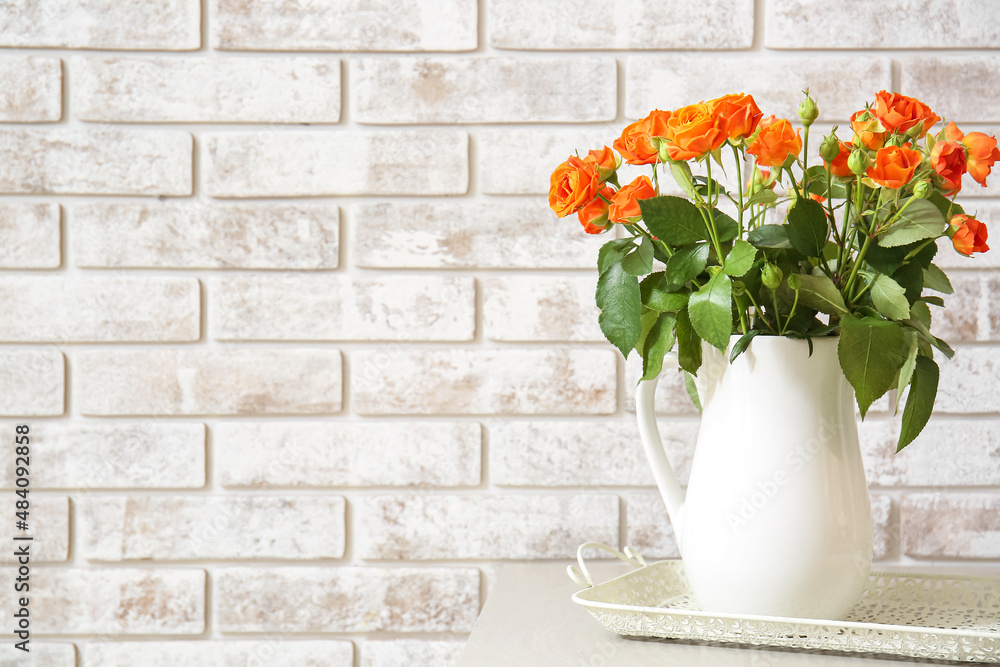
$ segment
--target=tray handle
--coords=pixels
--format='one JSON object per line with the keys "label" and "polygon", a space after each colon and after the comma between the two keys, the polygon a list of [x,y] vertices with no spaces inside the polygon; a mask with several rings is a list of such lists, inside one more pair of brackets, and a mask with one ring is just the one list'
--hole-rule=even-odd
{"label": "tray handle", "polygon": [[571,565],[567,567],[567,574],[575,583],[586,588],[594,587],[594,585],[583,556],[584,550],[589,549],[603,550],[610,553],[619,559],[637,568],[645,567],[646,563],[642,556],[631,546],[625,546],[623,552],[601,543],[589,542],[579,546],[577,553],[577,560],[579,567]]}

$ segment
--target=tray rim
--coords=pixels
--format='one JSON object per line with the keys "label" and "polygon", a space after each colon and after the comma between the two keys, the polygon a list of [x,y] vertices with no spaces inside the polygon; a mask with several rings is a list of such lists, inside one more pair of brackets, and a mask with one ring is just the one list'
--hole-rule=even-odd
{"label": "tray rim", "polygon": [[[1000,640],[1000,630],[974,630],[891,624],[873,622],[843,621],[824,619],[722,613],[673,607],[653,607],[604,602],[586,599],[583,594],[635,576],[640,572],[666,564],[683,564],[681,559],[666,559],[653,563],[647,564],[601,583],[578,591],[571,596],[572,601],[584,607],[593,607],[616,611],[625,611],[649,613],[663,613],[702,618],[745,620],[787,624],[822,626],[868,630],[875,628],[905,632]],[[872,571],[869,577],[899,576],[942,581],[983,581],[1000,585],[1000,576],[995,577],[978,575],[974,576]]]}

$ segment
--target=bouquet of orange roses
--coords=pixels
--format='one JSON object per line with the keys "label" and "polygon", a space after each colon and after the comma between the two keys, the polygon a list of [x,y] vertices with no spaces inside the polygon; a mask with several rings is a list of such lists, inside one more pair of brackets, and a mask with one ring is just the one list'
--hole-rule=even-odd
{"label": "bouquet of orange roses", "polygon": [[[643,357],[643,380],[658,376],[664,355],[676,346],[680,368],[695,375],[701,364],[702,340],[725,352],[733,334],[740,336],[729,352],[734,360],[757,334],[807,338],[839,335],[838,354],[844,374],[854,388],[861,414],[891,389],[909,390],[899,442],[901,449],[919,434],[931,414],[939,377],[935,349],[950,358],[953,349],[931,333],[931,306],[944,307],[941,296],[953,292],[946,274],[933,263],[939,237],[948,235],[956,251],[967,256],[988,250],[986,226],[955,202],[966,172],[982,186],[1000,155],[995,138],[976,131],[965,135],[953,122],[932,133],[940,118],[920,100],[880,91],[872,104],[852,115],[850,142],[839,140],[835,129],[821,141],[817,164],[809,165],[809,129],[819,112],[807,90],[798,112],[804,131],[785,119],[764,116],[750,95],[734,94],[670,111],[654,110],[646,118],[627,126],[613,145],[566,160],[552,173],[548,202],[559,217],[576,214],[586,233],[599,234],[619,227],[624,232],[601,247],[596,295],[602,332],[626,357],[634,348]],[[622,164],[650,166],[651,172],[623,185],[618,180]],[[659,182],[668,171],[685,196],[661,196]],[[727,163],[736,173],[735,193],[713,177],[713,168],[725,171]]]}

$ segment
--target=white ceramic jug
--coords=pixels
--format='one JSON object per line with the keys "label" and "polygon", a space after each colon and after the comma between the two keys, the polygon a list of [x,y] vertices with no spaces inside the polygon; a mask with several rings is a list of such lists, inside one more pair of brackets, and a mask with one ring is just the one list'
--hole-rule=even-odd
{"label": "white ceramic jug", "polygon": [[[705,345],[697,381],[703,413],[686,496],[678,483],[663,448],[653,411],[656,380],[640,382],[637,391],[637,415],[643,444],[671,520],[692,591],[703,609],[750,615],[843,619],[857,602],[868,581],[872,557],[872,527],[869,497],[858,441],[853,392],[838,364],[836,338],[814,339],[812,357],[805,341],[776,336],[757,336],[732,365],[720,351]],[[676,356],[667,355],[663,373],[676,369]]]}

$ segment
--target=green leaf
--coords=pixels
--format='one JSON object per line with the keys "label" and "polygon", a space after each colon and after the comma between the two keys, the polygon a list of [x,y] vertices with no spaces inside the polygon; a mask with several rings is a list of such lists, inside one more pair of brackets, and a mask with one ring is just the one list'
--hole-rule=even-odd
{"label": "green leaf", "polygon": [[749,243],[741,239],[737,239],[726,258],[725,273],[734,277],[740,277],[747,273],[752,266],[757,254],[757,249]]}
{"label": "green leaf", "polygon": [[825,212],[819,203],[810,199],[799,199],[790,209],[788,215],[788,238],[794,248],[807,257],[818,257],[826,243],[829,232],[829,228]]}
{"label": "green leaf", "polygon": [[678,361],[681,368],[696,376],[702,362],[702,340],[693,327],[688,310],[686,307],[676,314],[676,335],[678,347]]}
{"label": "green leaf", "polygon": [[736,358],[746,350],[753,338],[763,332],[756,330],[750,330],[739,338],[734,344],[730,353],[730,363],[734,362]]}
{"label": "green leaf", "polygon": [[896,376],[906,359],[906,339],[903,331],[897,324],[872,316],[860,318],[845,313],[841,320],[841,334],[838,346],[838,355],[842,369],[846,377],[855,390],[861,415],[865,416],[872,403],[886,393],[894,384]]}
{"label": "green leaf", "polygon": [[701,413],[703,409],[700,400],[696,383],[693,376],[689,372],[684,372],[684,381],[686,390],[694,406],[695,406],[699,413]]}
{"label": "green leaf", "polygon": [[903,320],[910,317],[910,310],[905,291],[900,285],[891,278],[883,274],[879,274],[874,280],[870,289],[873,304],[878,311],[887,318],[894,320]]}
{"label": "green leaf", "polygon": [[879,272],[891,276],[902,266],[908,253],[911,249],[907,246],[903,246],[888,248],[884,248],[872,243],[869,248],[864,261]]}
{"label": "green leaf", "polygon": [[949,221],[951,216],[964,213],[963,207],[946,198],[940,193],[934,192],[927,200],[936,206],[946,221]]}
{"label": "green leaf", "polygon": [[642,353],[643,359],[643,380],[651,380],[658,376],[662,369],[662,363],[664,356],[673,346],[675,338],[675,315],[668,313],[663,313],[656,321],[646,338]]}
{"label": "green leaf", "polygon": [[713,218],[719,241],[724,242],[735,239],[739,234],[739,225],[733,218],[716,208],[712,210]]}
{"label": "green leaf", "polygon": [[635,348],[638,354],[642,355],[647,335],[659,318],[660,312],[646,308],[642,312],[640,320],[641,326],[641,332]]}
{"label": "green leaf", "polygon": [[732,331],[731,282],[729,276],[720,272],[713,277],[696,292],[692,293],[689,299],[688,312],[695,330],[701,337],[720,350],[726,350]]}
{"label": "green leaf", "polygon": [[939,368],[933,360],[923,355],[916,358],[916,364],[910,386],[909,394],[903,415],[900,435],[898,443],[897,452],[901,450],[915,439],[922,430],[931,416],[939,382]]}
{"label": "green leaf", "polygon": [[787,226],[769,224],[763,225],[749,232],[747,239],[751,244],[759,248],[788,249],[793,248],[789,240]]}
{"label": "green leaf", "polygon": [[821,312],[834,315],[841,315],[847,312],[847,308],[841,293],[831,279],[824,275],[816,276],[805,274],[794,274],[802,281],[799,290],[799,303]]}
{"label": "green leaf", "polygon": [[691,169],[689,165],[686,161],[675,161],[671,160],[669,164],[671,172],[675,180],[686,195],[692,199],[696,198],[696,191],[693,182]]}
{"label": "green leaf", "polygon": [[636,247],[626,256],[622,262],[622,266],[625,271],[631,275],[636,276],[640,276],[650,273],[652,269],[654,251],[652,242],[648,237],[643,237],[641,243]]}
{"label": "green leaf", "polygon": [[923,270],[923,287],[945,294],[953,294],[954,290],[947,276],[940,268],[931,263],[928,268]]}
{"label": "green leaf", "polygon": [[771,205],[777,202],[778,196],[773,189],[765,188],[758,191],[746,200],[745,206],[756,205]]}
{"label": "green leaf", "polygon": [[904,390],[909,383],[913,373],[919,348],[917,332],[909,331],[903,331],[907,341],[907,356],[905,361],[899,372],[897,384],[896,404],[893,413],[898,412],[898,404]]}
{"label": "green leaf", "polygon": [[681,248],[668,261],[665,268],[664,276],[667,283],[683,284],[695,278],[705,270],[709,256],[710,248],[707,243],[699,243]]}
{"label": "green leaf", "polygon": [[597,284],[596,299],[597,305],[601,310],[599,318],[599,325],[606,338],[627,357],[637,343],[641,333],[641,299],[638,280],[624,271],[620,263],[611,265],[600,277]]}
{"label": "green leaf", "polygon": [[672,196],[662,196],[639,201],[646,226],[654,236],[670,245],[681,246],[709,239],[708,231],[701,213],[695,205],[683,198]]}
{"label": "green leaf", "polygon": [[885,247],[894,247],[925,239],[938,237],[944,232],[946,225],[944,217],[936,205],[927,200],[920,199],[913,201],[908,199],[901,202],[901,206],[906,205],[905,209],[896,221],[891,224],[888,230],[879,235],[877,241],[878,245]]}
{"label": "green leaf", "polygon": [[919,300],[927,304],[932,305],[939,307],[945,307],[945,302],[941,297],[930,295],[925,295]]}
{"label": "green leaf", "polygon": [[616,239],[603,244],[599,251],[598,258],[598,264],[599,272],[603,274],[609,268],[614,264],[620,263],[625,256],[634,244],[632,239]]}
{"label": "green leaf", "polygon": [[891,275],[892,279],[904,289],[907,300],[911,304],[920,298],[923,288],[923,270],[918,263],[911,261],[902,266]]}

